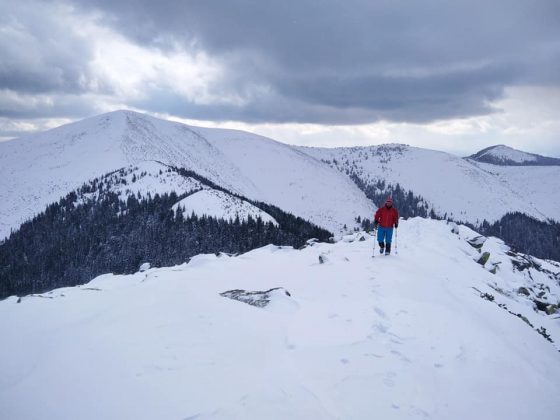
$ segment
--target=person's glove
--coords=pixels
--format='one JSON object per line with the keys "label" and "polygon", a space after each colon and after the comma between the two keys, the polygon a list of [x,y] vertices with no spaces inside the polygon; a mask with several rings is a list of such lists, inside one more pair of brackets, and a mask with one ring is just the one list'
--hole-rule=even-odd
{"label": "person's glove", "polygon": [[379,223],[376,219],[376,221],[374,221],[374,229],[377,229]]}
{"label": "person's glove", "polygon": [[398,223],[394,225],[395,229],[399,228],[398,227]]}

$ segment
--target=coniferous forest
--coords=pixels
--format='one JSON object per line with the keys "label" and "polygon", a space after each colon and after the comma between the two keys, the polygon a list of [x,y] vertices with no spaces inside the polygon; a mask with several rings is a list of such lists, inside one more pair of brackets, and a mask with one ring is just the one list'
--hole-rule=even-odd
{"label": "coniferous forest", "polygon": [[478,230],[483,234],[487,236],[494,236],[502,239],[516,250],[541,258],[550,259],[560,262],[560,223],[550,221],[546,222],[540,221],[518,212],[506,214],[503,218],[492,224],[485,221]]}
{"label": "coniferous forest", "polygon": [[[150,196],[130,195],[126,201],[121,200],[117,194],[105,191],[98,200],[79,200],[77,192],[72,192],[57,203],[49,205],[45,211],[23,225],[0,246],[0,298],[15,295],[44,292],[55,288],[82,284],[103,273],[132,273],[137,271],[141,263],[148,262],[153,266],[169,266],[179,264],[200,253],[241,253],[268,244],[301,246],[311,237],[327,242],[333,234],[300,218],[287,213],[276,207],[255,202],[251,202],[276,219],[278,226],[250,217],[246,220],[219,220],[211,217],[192,215],[185,217],[181,209],[171,210],[172,206],[184,197],[174,193]],[[81,187],[90,191],[92,186]]]}

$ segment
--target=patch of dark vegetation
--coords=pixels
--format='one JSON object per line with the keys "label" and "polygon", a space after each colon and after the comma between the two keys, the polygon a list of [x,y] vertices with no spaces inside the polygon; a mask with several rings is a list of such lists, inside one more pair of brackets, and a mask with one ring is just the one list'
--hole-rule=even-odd
{"label": "patch of dark vegetation", "polygon": [[[480,227],[472,227],[476,230],[486,236],[494,236],[503,239],[506,243],[512,247],[514,252],[519,251],[540,258],[560,261],[560,223],[552,221],[540,221],[533,218],[522,213],[516,212],[507,214],[498,221],[491,224],[485,220]],[[523,262],[519,262],[519,271],[523,270]]]}
{"label": "patch of dark vegetation", "polygon": [[[169,266],[179,264],[200,253],[224,252],[230,254],[242,253],[269,244],[286,245],[298,248],[304,245],[309,238],[316,238],[320,241],[328,241],[332,234],[324,229],[269,204],[247,200],[273,217],[278,224],[266,223],[260,218],[225,220],[192,214],[186,217],[180,207],[174,212],[171,207],[187,195],[167,194],[128,195],[126,201],[108,189],[106,180],[99,178],[47,207],[45,211],[25,223],[0,246],[0,299],[13,295],[40,293],[60,287],[82,284],[103,273],[127,274],[137,272],[141,263],[148,261],[154,266]],[[176,170],[182,174],[216,186],[190,171]],[[84,198],[84,194],[98,193],[91,199]]]}

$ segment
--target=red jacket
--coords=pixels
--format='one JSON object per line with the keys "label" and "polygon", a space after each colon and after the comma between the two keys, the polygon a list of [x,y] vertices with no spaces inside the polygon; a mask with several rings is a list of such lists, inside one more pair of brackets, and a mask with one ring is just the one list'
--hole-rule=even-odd
{"label": "red jacket", "polygon": [[374,221],[377,221],[381,227],[386,228],[391,228],[396,225],[398,225],[398,221],[399,217],[398,211],[393,207],[387,208],[385,205],[377,210],[374,217]]}

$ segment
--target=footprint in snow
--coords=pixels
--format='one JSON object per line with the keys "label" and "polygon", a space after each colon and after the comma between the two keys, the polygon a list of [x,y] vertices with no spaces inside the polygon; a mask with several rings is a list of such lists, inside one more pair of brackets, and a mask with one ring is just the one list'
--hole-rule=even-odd
{"label": "footprint in snow", "polygon": [[386,314],[382,309],[378,307],[374,307],[374,310],[380,317],[384,319],[388,319],[387,315]]}
{"label": "footprint in snow", "polygon": [[373,327],[374,329],[383,334],[386,334],[388,331],[390,327],[389,326],[382,323],[377,323],[373,325]]}
{"label": "footprint in snow", "polygon": [[390,351],[391,353],[392,354],[398,357],[400,361],[407,363],[411,363],[412,361],[407,357],[400,352],[394,349]]}
{"label": "footprint in snow", "polygon": [[388,372],[383,380],[383,382],[386,386],[390,387],[394,387],[395,386],[395,382],[396,374],[393,372]]}

